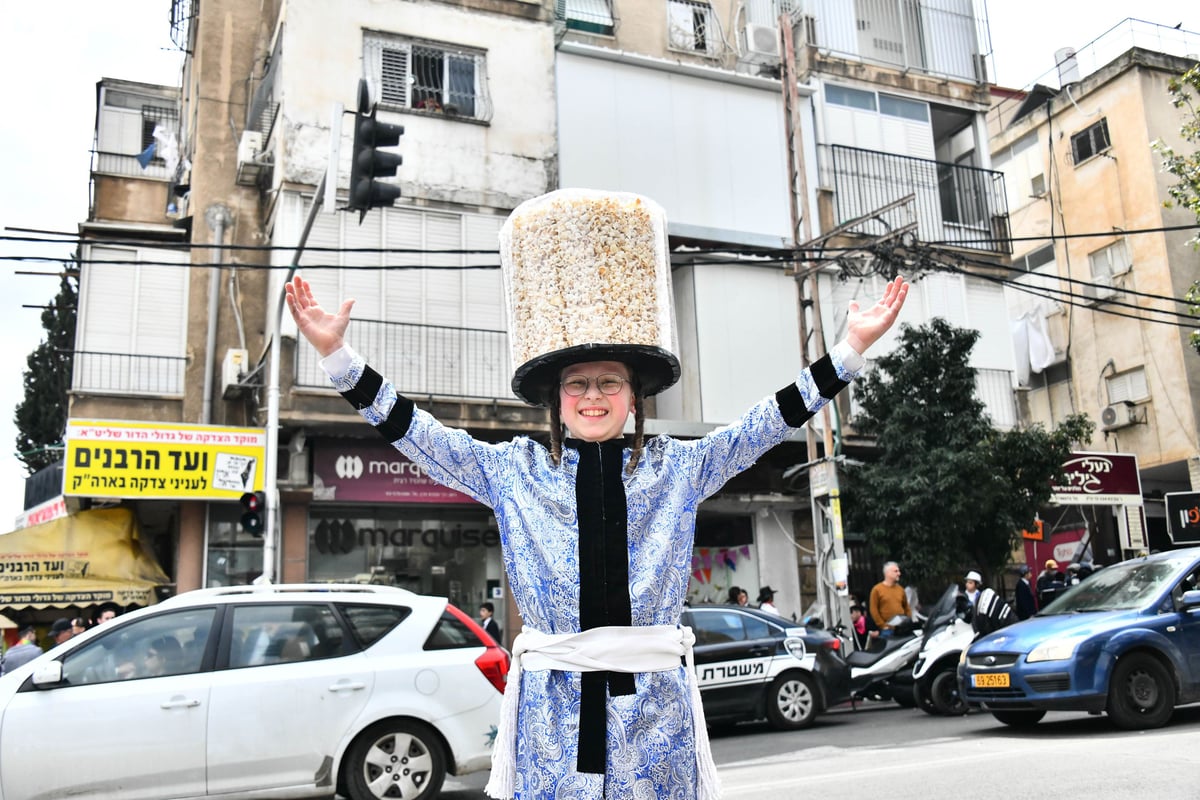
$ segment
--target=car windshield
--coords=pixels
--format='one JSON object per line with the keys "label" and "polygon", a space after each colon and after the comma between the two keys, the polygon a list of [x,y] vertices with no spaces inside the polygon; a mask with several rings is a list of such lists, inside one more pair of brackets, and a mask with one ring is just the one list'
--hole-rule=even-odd
{"label": "car windshield", "polygon": [[1118,564],[1098,571],[1070,589],[1041,611],[1039,615],[1051,615],[1141,608],[1166,589],[1194,559],[1190,558],[1169,558],[1151,561],[1142,559]]}

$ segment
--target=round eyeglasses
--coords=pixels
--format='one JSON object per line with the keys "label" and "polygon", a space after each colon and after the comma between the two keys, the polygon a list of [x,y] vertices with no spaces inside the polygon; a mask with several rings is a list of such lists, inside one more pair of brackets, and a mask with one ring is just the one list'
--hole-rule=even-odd
{"label": "round eyeglasses", "polygon": [[582,375],[575,375],[569,376],[562,380],[560,385],[565,394],[574,397],[584,396],[593,380],[601,393],[609,396],[618,394],[628,379],[616,374],[601,374],[593,379]]}

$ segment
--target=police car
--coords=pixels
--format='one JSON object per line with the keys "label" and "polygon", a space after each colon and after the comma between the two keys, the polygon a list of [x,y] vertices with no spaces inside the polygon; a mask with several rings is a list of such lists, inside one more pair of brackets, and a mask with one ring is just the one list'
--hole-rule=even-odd
{"label": "police car", "polygon": [[824,631],[802,627],[782,617],[755,609],[731,605],[696,605],[685,610],[682,622],[692,628],[696,637],[694,651],[698,681],[708,724],[767,719],[775,728],[792,730],[808,727],[823,710],[849,699],[850,670],[840,655],[840,640]]}

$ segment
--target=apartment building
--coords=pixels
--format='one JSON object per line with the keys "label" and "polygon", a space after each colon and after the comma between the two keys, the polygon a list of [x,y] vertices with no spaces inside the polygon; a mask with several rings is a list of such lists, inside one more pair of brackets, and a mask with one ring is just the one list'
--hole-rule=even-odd
{"label": "apartment building", "polygon": [[1053,425],[1071,413],[1087,413],[1098,427],[1086,450],[1137,455],[1144,512],[1112,506],[1059,509],[1048,523],[1059,529],[1087,530],[1096,560],[1107,564],[1130,550],[1168,547],[1163,494],[1200,487],[1200,446],[1198,440],[1200,364],[1188,341],[1186,307],[1178,302],[1196,277],[1193,230],[1175,229],[1195,224],[1192,212],[1163,205],[1174,177],[1161,169],[1161,158],[1150,147],[1155,139],[1186,149],[1179,132],[1184,112],[1171,106],[1166,83],[1196,64],[1200,34],[1128,19],[1077,51],[1066,46],[1053,55],[1058,71],[1026,91],[998,91],[989,122],[994,163],[1005,173],[1013,222],[1015,283],[1008,292],[1009,312],[1019,338],[1019,412],[1022,421]]}
{"label": "apartment building", "polygon": [[[930,245],[964,270],[922,276],[911,295],[902,320],[916,324],[937,314],[982,331],[972,362],[979,372],[979,392],[997,426],[1014,425],[1013,360],[1000,288],[964,272],[999,267],[1007,256],[1007,214],[1001,174],[991,170],[984,116],[991,100],[987,87],[987,24],[981,4],[969,0],[824,2],[817,0],[653,0],[566,0],[558,4],[557,84],[561,183],[642,192],[664,203],[670,223],[683,379],[658,399],[653,425],[677,435],[699,433],[726,422],[791,379],[800,365],[799,300],[795,281],[779,263],[744,255],[749,251],[823,238],[832,250],[877,241],[887,228],[912,224],[916,243]],[[718,600],[728,584],[777,587],[785,613],[800,613],[813,598],[817,577],[803,548],[813,547],[809,491],[799,466],[808,458],[801,433],[700,509],[692,600]],[[841,337],[848,300],[879,297],[884,283],[866,263],[863,278],[837,279],[849,262],[822,265],[818,301],[829,347]],[[782,87],[781,17],[793,40],[798,102],[795,151],[803,176],[789,176],[789,131]],[[865,545],[859,544],[852,559],[851,587],[869,587],[877,578]],[[852,393],[838,406],[844,421],[852,416]],[[789,210],[796,191],[798,225]],[[895,343],[891,337],[877,346],[883,353]],[[867,446],[850,435],[847,444]]]}

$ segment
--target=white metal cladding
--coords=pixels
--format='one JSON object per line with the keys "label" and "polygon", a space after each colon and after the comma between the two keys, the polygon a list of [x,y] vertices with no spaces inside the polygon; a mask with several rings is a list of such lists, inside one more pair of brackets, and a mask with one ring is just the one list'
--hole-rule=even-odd
{"label": "white metal cladding", "polygon": [[740,231],[791,239],[782,101],[777,88],[766,90],[560,52],[557,61],[561,185],[638,192],[663,204],[670,222],[722,231]]}

